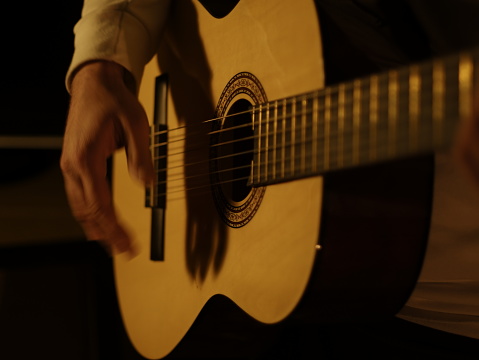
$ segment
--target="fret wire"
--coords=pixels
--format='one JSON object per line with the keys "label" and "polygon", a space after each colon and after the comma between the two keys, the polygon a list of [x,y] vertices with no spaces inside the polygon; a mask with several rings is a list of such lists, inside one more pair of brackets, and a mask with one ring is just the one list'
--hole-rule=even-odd
{"label": "fret wire", "polygon": [[313,161],[312,168],[313,166],[313,171],[317,171],[318,163],[318,134],[319,112],[319,101],[318,96],[313,97],[312,124],[312,155]]}
{"label": "fret wire", "polygon": [[460,55],[459,60],[458,79],[459,77],[459,96],[460,100],[459,105],[459,113],[461,119],[466,119],[470,117],[473,105],[472,104],[472,84],[474,65],[471,56],[468,54],[464,53]]}
{"label": "fret wire", "polygon": [[361,79],[358,79],[353,82],[353,154],[352,158],[353,160],[353,164],[359,164],[359,152],[354,150],[356,149],[359,150],[359,134],[361,119],[361,105],[360,101],[361,97]]}
{"label": "fret wire", "polygon": [[294,100],[291,105],[292,105],[291,113],[292,129],[290,137],[291,137],[291,154],[292,152],[291,161],[291,167],[290,172],[291,172],[293,176],[295,172],[295,161],[296,133],[296,109],[297,101],[295,96]]}
{"label": "fret wire", "polygon": [[434,126],[433,129],[433,138],[436,145],[440,144],[443,140],[443,125],[445,109],[444,99],[445,95],[445,83],[444,64],[442,60],[437,60],[433,62],[433,105],[432,114]]}
{"label": "fret wire", "polygon": [[265,181],[267,181],[267,180],[269,169],[269,158],[268,154],[269,150],[269,133],[270,135],[269,128],[269,113],[270,115],[269,108],[269,103],[266,103],[266,113],[265,134],[266,132],[265,141],[265,167],[266,171],[265,178],[266,176]]}
{"label": "fret wire", "polygon": [[[274,122],[273,126],[274,130],[274,137],[273,154],[273,158],[275,164],[277,161],[277,138],[278,128],[277,124],[278,112],[278,101],[274,101]],[[276,166],[273,166],[273,179],[276,179]]]}
{"label": "fret wire", "polygon": [[345,88],[344,84],[340,84],[338,88],[339,93],[338,96],[338,130],[339,134],[338,145],[339,152],[338,159],[338,167],[342,167],[344,163],[344,143],[345,121]]}
{"label": "fret wire", "polygon": [[379,79],[377,75],[375,75],[370,78],[370,124],[370,141],[369,139],[370,147],[369,157],[373,162],[377,156],[376,152],[377,142],[377,127],[379,111],[378,106],[379,84]]}
{"label": "fret wire", "polygon": [[330,159],[329,155],[330,145],[330,133],[331,111],[331,96],[329,88],[327,88],[325,94],[325,103],[324,126],[324,158],[323,156],[324,165],[323,165],[325,169],[328,169],[330,165]]}
{"label": "fret wire", "polygon": [[460,108],[459,97],[460,93],[459,72],[459,57],[457,56],[445,58],[445,99],[446,99],[445,103],[443,129],[443,144],[445,144],[445,140],[451,140],[447,138],[452,132],[454,128],[451,128],[452,122],[458,119],[460,115],[459,112]]}
{"label": "fret wire", "polygon": [[389,146],[388,151],[390,156],[393,157],[396,152],[397,125],[398,117],[398,100],[399,92],[398,75],[397,71],[392,71],[389,73],[388,92],[388,119],[389,125],[388,142]]}
{"label": "fret wire", "polygon": [[409,127],[410,145],[411,149],[416,149],[418,145],[418,132],[417,128],[420,109],[420,95],[421,81],[419,71],[419,67],[416,65],[410,67],[409,80]]}
{"label": "fret wire", "polygon": [[[361,79],[361,95],[359,98],[360,106],[359,133],[364,135],[358,137],[359,142],[361,147],[361,143],[370,145],[370,121],[369,117],[370,113],[370,85],[371,81],[369,77]],[[358,159],[359,163],[369,160],[370,152],[368,154],[367,152],[363,153],[359,152],[359,157]],[[367,159],[361,159],[361,156],[365,156]]]}
{"label": "fret wire", "polygon": [[301,143],[302,141],[301,148],[301,170],[304,174],[306,171],[306,159],[305,161],[306,155],[306,136],[307,118],[306,113],[307,115],[307,101],[305,96],[304,95],[301,104],[302,113],[301,120],[302,127],[301,130]]}
{"label": "fret wire", "polygon": [[258,141],[258,148],[257,146],[258,152],[258,164],[257,173],[258,181],[260,181],[261,177],[261,168],[262,140],[262,107],[261,103],[258,107],[258,134],[259,132]]}
{"label": "fret wire", "polygon": [[287,101],[285,98],[283,101],[283,107],[282,112],[283,116],[282,123],[282,152],[281,173],[281,177],[285,179],[285,175],[286,149],[286,126],[287,106]]}
{"label": "fret wire", "polygon": [[433,70],[432,63],[427,63],[420,65],[420,103],[419,107],[420,113],[417,120],[417,138],[419,149],[421,149],[425,146],[431,146],[434,144],[433,135],[434,137],[433,130],[434,125],[432,112],[433,90]]}

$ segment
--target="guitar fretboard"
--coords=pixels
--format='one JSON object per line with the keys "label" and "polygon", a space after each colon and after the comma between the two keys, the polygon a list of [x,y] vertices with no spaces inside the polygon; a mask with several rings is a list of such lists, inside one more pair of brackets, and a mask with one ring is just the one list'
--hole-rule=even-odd
{"label": "guitar fretboard", "polygon": [[449,146],[454,137],[456,123],[471,114],[473,92],[477,87],[479,76],[477,69],[479,54],[478,50],[432,60],[343,83],[320,90],[255,106],[253,110],[253,121],[256,141],[251,182],[255,186],[281,182],[297,178],[321,174],[331,171],[430,152]]}

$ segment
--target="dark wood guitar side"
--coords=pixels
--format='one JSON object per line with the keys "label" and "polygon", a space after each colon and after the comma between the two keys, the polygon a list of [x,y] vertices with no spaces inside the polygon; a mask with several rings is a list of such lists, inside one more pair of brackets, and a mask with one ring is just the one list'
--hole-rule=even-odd
{"label": "dark wood guitar side", "polygon": [[321,244],[323,249],[318,255],[307,291],[295,314],[299,320],[321,323],[352,321],[376,321],[396,314],[406,302],[414,287],[420,272],[429,233],[433,193],[434,173],[434,160],[432,156],[424,156],[356,169],[352,169],[326,175],[324,189]]}

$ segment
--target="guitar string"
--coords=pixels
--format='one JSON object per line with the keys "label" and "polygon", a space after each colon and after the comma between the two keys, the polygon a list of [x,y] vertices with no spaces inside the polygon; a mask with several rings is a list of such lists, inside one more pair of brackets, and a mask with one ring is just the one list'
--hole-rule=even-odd
{"label": "guitar string", "polygon": [[[213,161],[224,160],[238,156],[245,155],[254,155],[258,153],[255,149],[239,152],[238,152],[213,158],[208,158],[201,160],[179,165],[157,170],[157,173],[168,171],[172,171],[178,168],[184,168],[209,163]],[[352,139],[351,134],[369,135],[369,129],[360,129],[359,132],[351,128],[354,131],[334,132],[330,132],[330,138],[334,138],[335,140],[342,139],[343,147],[335,146],[340,149],[341,156],[351,156],[352,152],[343,144],[345,143],[352,148],[352,141],[344,142],[344,139],[348,137]],[[261,149],[260,153],[270,153],[275,150],[291,148],[297,146],[308,145],[318,143],[325,137],[323,136],[309,138],[306,142],[296,143],[289,141],[284,144],[280,144],[275,147],[271,147],[267,149]],[[400,145],[409,145],[408,129],[402,129],[404,130],[397,133],[402,134],[401,138],[396,135],[396,150]],[[184,154],[184,152],[176,152],[178,153],[154,157],[154,160],[172,159],[176,156]],[[384,126],[380,126],[376,128],[378,135],[383,134],[389,135],[389,129],[385,123]],[[432,128],[432,124],[427,124],[429,127],[422,127],[421,129],[423,133]],[[424,140],[424,144],[429,145],[428,141],[433,139],[428,137]],[[373,144],[369,142],[367,145],[370,151]],[[240,168],[230,168],[231,172]],[[282,131],[278,131],[277,135],[281,135]],[[334,158],[335,154],[331,153],[331,158]],[[334,143],[339,143],[339,141],[331,141]],[[324,153],[320,153],[317,155],[324,155]],[[358,154],[360,157],[362,154]]]}
{"label": "guitar string", "polygon": [[[237,144],[245,141],[271,137],[279,137],[283,134],[292,134],[291,127],[286,127],[285,131],[280,130],[270,134],[253,135],[223,142],[209,145],[208,149],[214,148],[218,148],[223,146]],[[333,141],[350,135],[356,133],[355,130],[354,124],[343,124],[343,131],[330,131],[328,138]],[[195,147],[199,144],[192,143],[193,147],[188,147],[185,151],[181,145],[183,144],[178,144],[181,151],[175,153],[170,150],[175,149],[170,147],[169,157],[185,154],[197,150],[202,150],[201,146]],[[376,126],[375,124],[376,129],[390,129],[388,119],[380,120]],[[431,130],[428,128],[433,126],[432,118],[428,118],[429,121],[422,121],[421,128],[423,130]],[[303,127],[294,133],[298,134],[303,131],[309,132],[308,131],[315,126],[312,122],[305,127]],[[360,131],[367,132],[371,130],[371,126],[363,121]],[[170,141],[156,144],[155,148],[159,149],[163,147],[167,147],[172,144]],[[407,131],[410,124],[408,123],[404,123],[398,128],[398,131]],[[278,149],[284,146],[289,146],[293,143],[287,143],[274,147],[269,147],[269,149]],[[326,136],[318,136],[310,138],[317,141],[325,140]],[[154,156],[154,160],[166,157],[165,155]],[[182,142],[184,139],[174,142]],[[325,125],[325,123],[321,123],[318,125]],[[230,156],[235,156],[239,154],[233,154]],[[297,116],[301,116],[300,112]],[[309,115],[310,113],[304,114]]]}
{"label": "guitar string", "polygon": [[[314,103],[310,106],[306,106],[306,111],[304,110],[294,114],[288,114],[286,117],[280,116],[267,121],[266,123],[273,123],[282,122],[287,119],[293,121],[293,119],[311,115]],[[240,138],[236,140],[230,140],[226,142],[211,145],[215,147],[219,147],[226,144],[232,144],[248,140],[256,139],[254,135],[253,137],[244,138]],[[228,128],[220,130],[216,130],[207,134],[217,134],[242,128],[252,126],[249,124],[242,124],[242,125],[235,127]],[[315,111],[324,112],[334,109],[337,109],[336,105],[340,102],[338,101],[331,101],[331,106],[318,106],[318,109]],[[161,143],[155,144],[153,148],[161,147],[176,142],[180,142],[186,139],[183,138]],[[189,147],[185,150],[181,150],[182,152],[173,154],[169,154],[169,156],[177,155],[200,149],[201,148]],[[431,91],[427,93],[427,98],[428,99],[424,100],[425,96],[422,97],[423,99],[422,103],[429,102],[432,98],[432,87]],[[343,138],[351,134],[350,130],[340,133],[339,139],[343,140]],[[259,108],[253,108],[255,109],[242,112],[242,114],[250,113],[259,111]],[[380,126],[387,126],[389,121],[385,120],[381,121]],[[319,92],[317,91],[306,95],[309,99],[313,96]],[[325,137],[315,137],[314,140],[316,141],[320,141],[325,139]],[[206,121],[209,122],[224,119],[224,117],[220,118],[213,119]],[[320,124],[314,124],[317,125],[324,126],[325,124],[322,118],[318,118],[321,119]],[[378,101],[385,97],[389,97],[389,95],[380,95]],[[297,99],[289,99],[292,104],[298,102]],[[331,139],[334,140],[338,133],[333,133]],[[270,136],[269,134],[266,134],[256,137],[259,138]],[[349,101],[342,102],[347,105],[353,101],[351,98]],[[354,134],[354,129],[348,124],[345,125],[352,129]],[[228,116],[231,117],[239,115],[237,114],[233,114]],[[168,133],[167,129],[161,133]],[[164,157],[157,157],[154,159],[160,159]],[[237,156],[237,154],[233,154],[230,156]],[[367,131],[369,129],[363,129],[363,131]],[[285,129],[289,132],[290,128]],[[333,98],[334,100],[338,100],[337,98]],[[173,129],[169,132],[177,130]],[[286,144],[287,147],[291,144]],[[276,147],[277,150],[280,147]],[[302,97],[299,98],[305,98],[304,96]],[[192,145],[195,146],[194,142]],[[366,121],[366,126],[368,125]],[[187,166],[188,164],[184,165]]]}
{"label": "guitar string", "polygon": [[[308,117],[314,115],[313,110],[308,107],[307,109],[285,117],[280,116],[261,123],[264,125],[269,124],[273,124],[284,121],[291,122],[295,121],[304,116]],[[151,146],[152,150],[173,144],[185,141],[188,139],[195,139],[195,137],[188,133],[188,137],[177,138],[163,142],[157,143]],[[243,124],[238,126],[210,132],[205,134],[201,133],[203,137],[213,134],[227,133],[227,132],[249,127],[251,127],[251,124]],[[241,138],[211,145],[211,146],[216,147],[224,145],[228,145],[247,140],[254,140],[255,136],[250,137]],[[333,106],[329,107],[318,107],[318,111],[323,112],[337,108]],[[322,117],[318,117],[319,120],[317,125],[324,126],[326,123]],[[184,151],[191,151],[201,149],[198,147],[193,147]],[[272,134],[263,134],[258,137],[275,136]],[[336,119],[332,119],[329,123],[334,124],[338,122]],[[172,131],[176,131],[178,129],[173,129],[171,130],[166,130],[162,133],[167,133]],[[387,119],[383,119],[381,123],[387,124]],[[363,125],[367,126],[369,122],[365,121]],[[290,127],[286,128],[288,134],[290,132]],[[193,143],[188,145],[194,146],[197,144]],[[378,110],[383,112],[386,108]],[[430,98],[423,101],[431,100]],[[367,115],[366,111],[363,116]],[[198,131],[196,134],[201,135]],[[432,102],[430,108],[432,110]],[[278,132],[279,135],[282,132]]]}
{"label": "guitar string", "polygon": [[[181,195],[176,197],[171,197],[171,195],[175,196],[181,193],[187,193],[193,196],[198,196],[211,193],[211,186],[217,186],[238,181],[245,181],[249,180],[249,176],[244,177],[220,181],[212,183],[208,181],[203,184],[195,186],[186,186],[182,185],[168,186],[167,192],[163,192],[156,195],[157,198],[162,198],[160,197],[167,196],[168,201],[172,201],[181,199],[185,198],[186,194]],[[319,176],[323,175],[324,173],[299,173],[289,177],[291,181],[296,178]],[[273,180],[268,183],[285,182],[290,180],[273,179]]]}
{"label": "guitar string", "polygon": [[[167,134],[169,138],[167,142],[163,142],[152,145],[152,149],[168,144],[188,140],[181,133],[171,139],[169,134],[173,133],[182,129],[191,128],[198,128],[207,123],[234,117],[240,115],[257,113],[261,110],[256,106],[251,110],[249,110],[219,118],[211,119],[199,124],[194,124],[187,126],[183,126],[173,129],[155,132],[151,135],[155,136]],[[302,110],[293,114],[289,113],[284,116],[280,115],[261,123],[263,124],[272,124],[285,121],[294,121],[300,117],[313,115],[313,110],[314,100],[319,100],[319,98],[314,98],[312,103],[310,103],[306,106],[306,110]],[[207,132],[203,132],[197,131],[193,133],[188,133],[188,139],[194,139],[195,135],[200,136],[205,136],[218,135],[244,128],[253,126],[249,123]],[[329,122],[334,123],[338,120],[335,118],[339,115],[336,113],[340,110],[338,98],[334,96],[328,107],[318,102],[318,107],[314,112],[321,114],[328,112],[336,116]],[[422,105],[428,105],[428,109],[432,109],[433,90],[432,86],[427,86],[427,92],[421,94]],[[388,109],[388,102],[382,100],[391,98],[388,94],[376,96],[376,101],[381,103],[377,112],[383,112]],[[354,99],[351,97],[346,101],[340,102],[343,109],[354,103]],[[325,124],[324,118],[318,117],[319,121],[319,125]],[[299,103],[300,101],[294,100],[294,103]],[[455,93],[451,93],[451,98]],[[370,97],[365,99],[369,101]]]}
{"label": "guitar string", "polygon": [[[157,194],[157,197],[166,196],[180,192],[189,192],[204,189],[209,189],[212,185],[217,186],[233,182],[249,180],[250,176],[246,176],[237,178],[211,182],[211,175],[219,172],[205,172],[204,173],[190,176],[182,176],[182,174],[169,174],[167,180],[157,182],[156,185],[164,185],[168,183],[168,188],[166,193],[161,193]],[[315,172],[307,171],[302,172],[298,171],[294,172],[290,169],[284,177],[286,179],[290,178],[310,176],[319,176],[329,171],[336,169],[337,168],[333,166],[328,169],[322,169],[325,171],[319,171]],[[180,184],[178,185],[171,185],[172,182],[184,181],[188,181],[196,178],[203,179],[204,184],[186,187]],[[370,149],[368,144],[361,144],[361,154],[369,154]],[[380,150],[388,149],[388,144],[383,144],[377,149]],[[285,158],[276,160],[276,164],[285,161],[289,161],[289,158]],[[274,179],[272,178],[270,182],[281,181],[283,177],[277,177]],[[358,164],[351,164],[348,166],[343,166],[343,168],[354,167],[358,166]],[[235,169],[223,169],[220,172],[229,172]],[[366,160],[363,162],[367,164],[375,161]],[[265,174],[272,175],[272,171],[268,170]],[[331,149],[332,154],[336,153],[337,149]],[[250,167],[250,165],[240,167],[243,168],[241,169]],[[300,156],[295,156],[296,160],[300,158]],[[376,159],[376,161],[381,161],[381,159]],[[424,152],[418,151],[419,154]],[[407,154],[402,155],[407,157]]]}
{"label": "guitar string", "polygon": [[[272,101],[262,104],[253,106],[251,109],[236,113],[210,119],[194,124],[185,125],[169,130],[156,131],[152,133],[153,136],[191,127],[195,127],[210,123],[219,121],[240,115],[249,114],[259,111],[260,107],[267,108],[273,108],[279,104],[287,106],[300,103],[305,100],[324,100],[325,96],[330,96],[332,100],[337,100],[337,96],[340,92],[344,92],[353,90],[355,85],[355,80],[329,86],[325,88],[302,94]],[[377,75],[380,77],[389,77],[391,73],[404,73],[399,82],[395,81],[398,85],[405,84],[409,85],[410,80],[408,75],[411,67],[403,69],[393,70],[383,73]],[[360,81],[360,90],[363,96],[369,95],[370,85],[370,78],[357,79]],[[427,75],[421,79],[422,85],[427,84],[430,91],[426,94],[432,94],[432,88],[433,76],[432,71],[430,68]],[[457,64],[452,62],[443,64],[444,71],[446,71],[447,66],[454,67],[455,73],[458,73]],[[352,98],[343,104],[348,105],[354,102]],[[390,84],[389,80],[383,86],[386,90]],[[336,109],[336,106],[330,106],[322,109]],[[338,105],[337,102],[331,102],[331,105]],[[409,86],[402,90],[409,91]],[[227,128],[226,131],[232,130],[235,128]],[[395,75],[393,79],[397,79],[399,75]],[[385,91],[384,96],[389,96]]]}
{"label": "guitar string", "polygon": [[[369,134],[370,128],[369,126],[365,121],[359,129],[354,127],[354,125],[349,123],[343,125],[343,131],[339,131],[339,127],[333,127],[333,130],[329,132],[328,138],[333,142],[341,140],[343,143],[345,139],[352,139],[351,134],[356,135]],[[214,147],[220,147],[224,145],[229,145],[257,138],[265,138],[272,136],[280,137],[284,131],[281,130],[274,134],[265,134],[238,139],[212,145]],[[154,157],[154,160],[159,160],[167,157],[171,158],[180,155],[192,152],[201,148],[192,147],[184,150],[180,146],[180,151],[174,152],[175,148],[171,149],[169,154]],[[204,162],[206,162],[233,157],[240,155],[250,154],[254,153],[254,149],[247,152],[233,153],[229,155],[216,158],[210,158]],[[386,133],[390,128],[387,119],[380,122],[376,126],[376,131],[380,131],[380,133]],[[271,147],[267,150],[277,150],[286,147],[290,147],[296,144],[290,141],[285,143],[281,143],[275,147]],[[426,132],[434,126],[431,118],[430,121],[423,123],[420,129],[422,133]],[[318,136],[312,136],[307,143],[314,142],[319,142],[325,140],[325,133],[323,132]],[[407,132],[410,124],[406,122],[403,127],[395,128],[397,132]],[[305,130],[307,131],[315,125],[310,123]],[[290,134],[291,127],[287,127],[285,133]],[[197,162],[190,164],[184,164],[184,166],[197,165]],[[166,143],[162,143],[157,147],[169,145]],[[311,113],[307,111],[306,115],[310,115]],[[301,117],[301,112],[296,116]],[[206,149],[211,149],[211,145],[210,147]]]}
{"label": "guitar string", "polygon": [[[294,98],[290,98],[290,103],[298,103],[298,98],[303,100],[307,98],[299,96]],[[311,114],[311,112],[306,112],[302,111],[304,112],[297,114],[292,115],[294,116],[302,116]],[[243,113],[248,113],[256,111],[260,111],[260,107],[256,107]],[[361,143],[359,146],[366,147],[366,152],[370,151],[369,143],[365,145]],[[208,122],[215,121],[219,119],[221,120],[226,117],[220,117],[222,118],[213,119],[206,121]],[[312,95],[318,94],[318,90],[317,92],[310,93],[308,99],[310,99]],[[273,102],[272,102],[266,107],[274,107]],[[327,110],[336,107],[332,106],[324,109]],[[230,171],[230,169],[224,169],[220,172]],[[270,121],[271,122],[275,122],[278,120],[277,118]],[[246,126],[250,126],[250,123],[245,125],[241,125],[241,127]],[[234,128],[228,128],[224,131],[229,131]],[[264,135],[260,135],[260,137],[265,136],[263,137],[269,136],[266,134]],[[233,114],[229,116],[238,116],[238,114]],[[345,151],[344,147],[342,147],[341,152]],[[237,141],[244,141],[244,139],[240,139]],[[230,181],[236,181],[239,179],[234,179]],[[212,161],[209,158],[207,162]],[[345,136],[343,132],[341,136]],[[292,144],[288,144],[290,145],[285,146],[292,146]],[[211,184],[206,185],[209,187]],[[216,132],[222,132],[222,130]],[[222,144],[218,144],[219,147]],[[188,167],[188,164],[184,165]],[[319,138],[315,140],[320,140]],[[279,119],[282,121],[283,119]],[[235,156],[237,155],[232,155]],[[246,179],[248,178],[243,178]]]}
{"label": "guitar string", "polygon": [[[334,141],[339,139],[343,141],[352,134],[357,134],[361,135],[371,130],[367,121],[362,122],[362,127],[357,131],[349,121],[348,121],[343,124],[345,130],[341,132],[330,132],[329,137]],[[228,144],[229,145],[236,143],[255,139],[256,135],[251,137],[242,138],[212,145],[212,146],[217,147]],[[179,152],[174,153],[170,151],[169,157],[197,150],[202,148],[193,146],[190,146],[185,150],[181,148]],[[308,117],[312,115],[312,111],[308,106],[305,111],[301,111],[294,115],[294,117],[300,118],[304,116]],[[389,121],[383,119],[376,127],[376,131],[381,130],[388,129],[389,125]],[[403,126],[395,127],[396,131],[408,131],[409,122],[404,121]],[[324,135],[312,137],[310,141],[321,141],[325,139]],[[276,136],[281,135],[282,131],[280,131],[275,134],[277,135],[263,134],[256,138],[265,138],[269,136]],[[291,142],[285,144],[281,144],[275,148],[280,149],[284,147],[292,146]],[[166,146],[171,143],[170,142],[157,143],[157,147]],[[291,128],[289,125],[286,129],[286,133],[290,133]],[[276,119],[270,119],[269,123],[279,121]],[[324,126],[325,123],[321,120],[320,127]],[[158,156],[154,159],[160,159],[166,156]],[[248,124],[237,127],[238,128],[247,126],[251,126]],[[313,124],[309,124],[307,129],[313,126]],[[279,120],[280,122],[285,119],[281,117]],[[175,140],[171,142],[180,142],[180,140]],[[229,156],[236,156],[239,154],[233,154]],[[422,128],[422,132],[428,129]],[[432,125],[430,124],[426,123],[428,127]],[[430,99],[426,99],[425,101],[429,102]],[[328,110],[324,108],[320,111]],[[398,125],[397,121],[394,125]],[[210,161],[216,159],[208,159]],[[232,129],[229,127],[228,131]]]}
{"label": "guitar string", "polygon": [[[359,145],[360,147],[360,151],[358,151],[362,154],[367,153],[369,153],[370,149],[370,144],[361,142]],[[349,149],[352,145],[349,143],[347,143],[348,147],[344,147],[344,146],[340,148],[341,153],[346,153],[351,149]],[[377,131],[382,131],[387,130],[387,122],[382,122],[383,126],[378,127]],[[382,148],[383,150],[386,146],[389,150],[391,148],[388,146],[381,145],[381,146],[382,147],[378,148],[378,152],[380,152]],[[361,131],[362,133],[366,132],[366,133],[370,130],[367,128],[365,129],[363,128],[358,131]],[[318,155],[318,158],[321,158],[324,154],[325,153],[321,151]],[[336,146],[336,151],[333,150],[331,153],[333,156],[337,152],[338,146]],[[320,138],[314,138],[309,141],[316,141],[322,139]],[[232,170],[234,169],[225,169],[221,171],[224,172]],[[284,161],[288,158],[284,158],[277,161]],[[250,177],[244,177],[246,178],[242,178],[242,180],[246,180]],[[228,180],[231,181],[237,181],[240,179],[234,179],[232,180]],[[405,136],[404,133],[402,137],[408,138],[407,137],[407,133]],[[201,176],[209,175],[211,173],[200,175]],[[285,146],[292,146],[292,144],[288,144]],[[264,135],[259,135],[262,136],[269,136],[266,134]],[[205,162],[207,162],[211,161],[211,159],[207,159],[209,160]],[[353,129],[350,125],[348,128]],[[211,186],[211,184],[208,184],[207,187]],[[198,190],[198,187],[193,188]],[[349,130],[346,134],[350,133]],[[299,117],[302,114],[298,114]],[[270,121],[276,121],[274,119]],[[344,133],[342,133],[342,136],[344,136]],[[397,134],[395,138],[398,138]],[[184,165],[188,167],[188,164]],[[180,179],[177,180],[181,180],[181,177]],[[402,143],[402,141],[399,142]],[[180,166],[183,167],[185,166]],[[183,190],[178,190],[181,191]]]}
{"label": "guitar string", "polygon": [[[273,105],[273,103],[278,103],[282,109],[285,105],[280,98],[279,100],[270,102],[264,104],[252,106],[251,109],[236,113],[214,118],[193,124],[183,125],[173,129],[163,130],[152,132],[150,136],[155,136],[169,134],[181,130],[191,128],[198,128],[206,124],[214,122],[218,122],[242,115],[249,115],[261,112],[260,107],[267,108],[269,103],[269,107],[274,109],[278,105]],[[327,96],[324,94],[317,94],[323,90],[317,90],[317,91],[287,99],[286,107],[291,105],[300,103],[305,100],[320,101],[325,99],[321,96]],[[194,135],[208,135],[221,134],[227,132],[232,131],[246,127],[251,127],[252,124],[242,124],[237,126],[211,131],[206,133],[200,132],[193,133],[189,132],[188,136],[194,137]],[[310,111],[293,114],[289,113],[284,116],[280,115],[266,122],[261,122],[264,124],[274,122],[275,120],[280,121],[287,119],[291,119],[297,116],[312,114],[312,109],[309,109]],[[324,104],[319,104],[318,111],[325,110],[336,110],[338,102],[332,101],[330,106],[324,106]],[[353,104],[354,100],[349,98],[349,101],[342,103],[347,106]],[[178,141],[185,140],[184,138]],[[310,104],[312,107],[313,103]]]}

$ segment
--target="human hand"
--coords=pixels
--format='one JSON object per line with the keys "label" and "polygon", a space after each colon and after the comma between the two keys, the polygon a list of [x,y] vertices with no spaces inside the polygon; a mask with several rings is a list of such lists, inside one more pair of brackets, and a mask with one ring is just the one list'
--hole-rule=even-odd
{"label": "human hand", "polygon": [[124,80],[125,70],[120,65],[110,62],[99,61],[84,65],[76,74],[72,81],[70,105],[64,137],[63,148],[60,163],[64,178],[66,192],[73,215],[79,221],[88,239],[101,241],[109,251],[134,253],[132,239],[115,214],[107,176],[107,160],[119,147],[125,147],[130,175],[145,184],[149,184],[153,178],[153,168],[151,154],[149,148],[149,127],[146,114],[134,93],[129,89]]}

